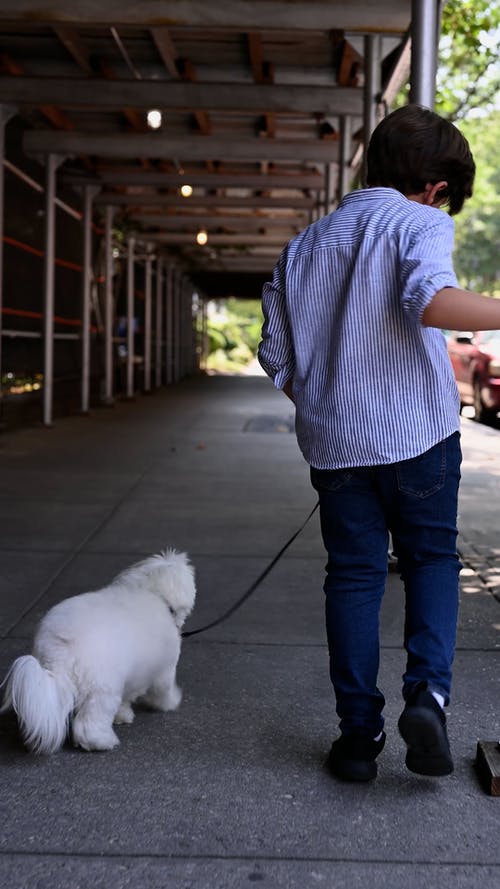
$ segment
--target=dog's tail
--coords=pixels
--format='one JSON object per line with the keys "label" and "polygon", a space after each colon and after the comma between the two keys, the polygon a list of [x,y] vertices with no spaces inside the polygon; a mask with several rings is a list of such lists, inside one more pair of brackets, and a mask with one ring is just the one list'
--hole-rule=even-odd
{"label": "dog's tail", "polygon": [[35,753],[49,754],[55,752],[62,746],[68,732],[69,718],[74,706],[74,688],[67,677],[44,668],[34,656],[26,655],[15,660],[2,684],[5,688],[4,700],[0,713],[13,709],[17,715],[23,740],[28,748]]}

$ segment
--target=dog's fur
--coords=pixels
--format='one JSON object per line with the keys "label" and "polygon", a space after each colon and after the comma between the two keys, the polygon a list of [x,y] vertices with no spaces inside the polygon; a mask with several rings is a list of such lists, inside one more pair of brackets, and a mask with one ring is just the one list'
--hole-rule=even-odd
{"label": "dog's fur", "polygon": [[2,712],[12,708],[16,712],[25,744],[33,752],[49,754],[57,751],[70,733],[74,744],[88,750],[109,750],[120,743],[113,729],[113,723],[131,723],[135,717],[131,705],[135,700],[158,710],[175,710],[180,703],[182,695],[175,679],[181,644],[180,629],[194,606],[195,594],[194,571],[185,554],[168,550],[138,563],[121,573],[104,589],[75,596],[58,603],[43,618],[36,632],[32,655],[21,656],[13,664],[3,683],[6,687]]}

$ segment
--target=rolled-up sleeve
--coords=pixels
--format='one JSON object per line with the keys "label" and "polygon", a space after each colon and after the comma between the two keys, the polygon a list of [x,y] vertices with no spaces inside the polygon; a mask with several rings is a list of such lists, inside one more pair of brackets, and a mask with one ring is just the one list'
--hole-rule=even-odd
{"label": "rolled-up sleeve", "polygon": [[286,295],[286,277],[287,249],[285,247],[273,272],[273,280],[264,285],[262,295],[262,307],[264,318],[264,323],[262,329],[262,337],[258,350],[258,359],[265,372],[273,381],[275,386],[280,389],[293,377],[295,366],[293,343],[287,314]]}
{"label": "rolled-up sleeve", "polygon": [[458,282],[453,268],[452,257],[454,238],[454,225],[452,219],[442,211],[438,211],[442,217],[432,226],[424,228],[404,246],[400,260],[401,286],[401,301],[406,316],[416,324],[421,324],[424,311],[438,291],[446,287],[458,287]]}

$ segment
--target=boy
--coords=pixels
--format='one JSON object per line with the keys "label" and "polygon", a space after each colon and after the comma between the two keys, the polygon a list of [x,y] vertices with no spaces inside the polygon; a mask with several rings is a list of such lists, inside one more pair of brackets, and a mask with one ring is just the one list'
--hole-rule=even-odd
{"label": "boy", "polygon": [[384,747],[383,695],[376,685],[379,662],[378,619],[387,573],[388,533],[392,533],[406,595],[405,642],[407,662],[403,680],[404,709],[397,725],[407,745],[406,766],[415,773],[434,776],[450,774],[453,768],[443,707],[449,703],[458,606],[457,502],[460,473],[459,400],[441,329],[500,329],[500,302],[459,289],[452,264],[454,222],[440,208],[446,205],[453,216],[472,193],[475,165],[466,140],[450,122],[419,106],[409,105],[390,114],[373,132],[367,155],[367,188],[347,194],[336,211],[308,227],[284,248],[270,283],[263,290],[264,323],[258,357],[265,371],[295,404],[297,438],[319,496],[322,537],[329,557],[324,588],[330,669],[341,733],[331,748],[327,764],[334,775],[348,781],[369,781],[377,776],[376,758]]}

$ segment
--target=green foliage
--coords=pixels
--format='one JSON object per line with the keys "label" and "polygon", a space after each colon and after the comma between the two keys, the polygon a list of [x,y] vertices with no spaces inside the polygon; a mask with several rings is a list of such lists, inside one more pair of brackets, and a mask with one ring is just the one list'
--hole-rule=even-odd
{"label": "green foliage", "polygon": [[[500,40],[500,0],[447,0],[443,9],[439,49],[435,108],[438,113],[456,123],[469,141],[476,163],[477,170],[473,196],[455,219],[456,228],[454,265],[462,287],[500,296],[500,262],[498,251],[500,240],[500,173],[497,160],[500,137],[500,68],[498,48]],[[399,92],[395,105],[399,107],[409,101],[409,85]]]}
{"label": "green foliage", "polygon": [[228,372],[240,369],[250,363],[256,354],[261,334],[262,314],[259,300],[246,300],[234,298],[229,298],[223,302],[221,309],[218,314],[212,314],[208,322],[208,329],[210,348],[208,364],[209,368]]}
{"label": "green foliage", "polygon": [[465,203],[464,208],[455,220],[456,228],[454,264],[458,276],[462,285],[467,288],[500,295],[500,257],[498,247],[500,240],[500,169],[497,163],[498,144],[500,137],[500,111],[495,111],[486,117],[472,118],[459,122],[459,127],[468,140],[476,162],[477,170],[473,197]]}
{"label": "green foliage", "polygon": [[464,116],[473,109],[480,109],[483,113],[492,109],[500,89],[500,68],[498,60],[498,48],[500,33],[500,4],[497,0],[447,0],[443,8],[437,79],[436,112],[454,120]]}

